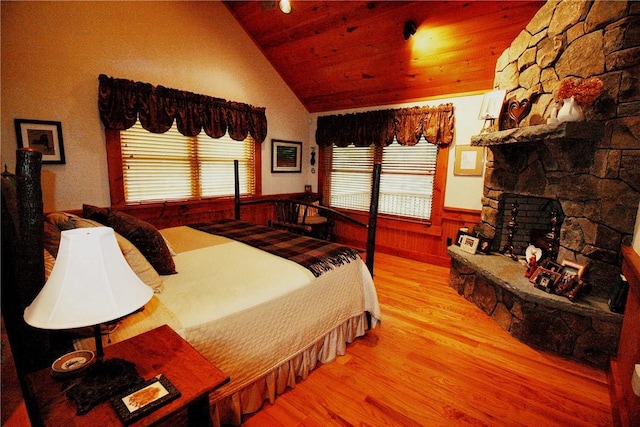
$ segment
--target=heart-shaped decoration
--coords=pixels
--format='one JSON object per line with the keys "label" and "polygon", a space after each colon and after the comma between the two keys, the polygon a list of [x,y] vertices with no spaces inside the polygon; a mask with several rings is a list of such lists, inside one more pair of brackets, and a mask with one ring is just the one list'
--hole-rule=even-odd
{"label": "heart-shaped decoration", "polygon": [[518,125],[522,119],[528,115],[531,110],[532,105],[529,99],[525,99],[520,102],[514,99],[510,101],[508,105],[508,109],[509,117],[515,121],[516,125]]}

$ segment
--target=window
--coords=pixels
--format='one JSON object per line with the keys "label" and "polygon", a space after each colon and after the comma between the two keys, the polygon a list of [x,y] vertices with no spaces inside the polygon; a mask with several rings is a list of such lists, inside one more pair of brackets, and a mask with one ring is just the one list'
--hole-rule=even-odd
{"label": "window", "polygon": [[214,140],[202,132],[195,137],[187,137],[179,133],[174,125],[167,133],[157,134],[146,131],[138,122],[132,128],[119,132],[119,142],[121,153],[121,161],[124,202],[129,204],[145,202],[198,199],[221,196],[230,196],[234,194],[234,160],[239,160],[240,195],[256,195],[256,151],[254,141],[250,136],[243,141],[235,141],[227,135]]}
{"label": "window", "polygon": [[326,173],[328,183],[325,187],[328,191],[325,196],[332,207],[368,211],[370,202],[374,159],[381,159],[381,173],[378,209],[379,213],[426,221],[431,219],[438,147],[422,138],[416,146],[402,146],[396,142],[386,147],[371,146],[367,147],[333,147],[328,150]]}

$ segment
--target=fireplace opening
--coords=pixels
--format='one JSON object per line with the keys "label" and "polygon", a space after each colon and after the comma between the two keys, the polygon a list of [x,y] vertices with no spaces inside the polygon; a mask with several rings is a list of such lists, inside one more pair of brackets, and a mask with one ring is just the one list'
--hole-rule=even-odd
{"label": "fireplace opening", "polygon": [[[509,232],[513,229],[512,239],[513,253],[517,255],[524,255],[527,247],[531,244],[543,250],[544,256],[555,260],[558,254],[560,230],[565,217],[561,204],[555,199],[510,193],[504,193],[500,200],[496,231],[494,243],[494,250],[503,251],[509,244]],[[509,227],[513,220],[516,227]]]}

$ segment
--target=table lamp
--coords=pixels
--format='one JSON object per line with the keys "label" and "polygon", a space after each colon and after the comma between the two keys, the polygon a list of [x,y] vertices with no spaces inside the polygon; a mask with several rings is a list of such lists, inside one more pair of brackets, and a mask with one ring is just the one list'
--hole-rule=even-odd
{"label": "table lamp", "polygon": [[[136,377],[135,365],[120,359],[114,359],[103,362],[104,354],[100,325],[123,317],[137,310],[147,303],[153,295],[153,290],[139,279],[127,263],[116,241],[114,230],[108,227],[91,227],[62,231],[58,255],[49,278],[40,292],[31,304],[24,310],[24,320],[31,326],[43,329],[58,330],[93,326],[96,343],[96,352],[97,364],[84,374],[92,385],[104,388],[104,394],[116,393],[130,381],[121,377],[132,375],[131,368]],[[107,377],[119,377],[114,384],[107,384]]]}

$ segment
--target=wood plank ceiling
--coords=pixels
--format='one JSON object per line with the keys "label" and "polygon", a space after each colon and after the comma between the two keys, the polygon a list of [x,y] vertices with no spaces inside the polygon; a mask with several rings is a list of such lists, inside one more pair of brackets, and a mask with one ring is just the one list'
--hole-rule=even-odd
{"label": "wood plank ceiling", "polygon": [[[492,89],[496,61],[545,2],[539,1],[303,1],[291,0],[292,11],[288,16],[263,1],[225,1],[227,7],[310,113],[409,102],[455,94],[483,93]],[[406,42],[403,36],[403,28],[407,20],[414,20],[418,27],[417,33]]]}

